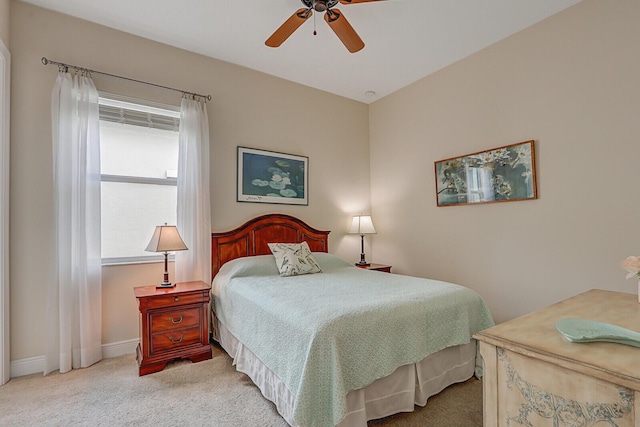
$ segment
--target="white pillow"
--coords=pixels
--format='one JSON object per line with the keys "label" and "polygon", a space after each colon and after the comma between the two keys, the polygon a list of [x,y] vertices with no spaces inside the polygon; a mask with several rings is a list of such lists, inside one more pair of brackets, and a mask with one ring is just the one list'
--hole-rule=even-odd
{"label": "white pillow", "polygon": [[298,244],[288,243],[267,243],[275,258],[277,266],[281,276],[290,276],[322,272],[321,268],[313,257],[306,241]]}

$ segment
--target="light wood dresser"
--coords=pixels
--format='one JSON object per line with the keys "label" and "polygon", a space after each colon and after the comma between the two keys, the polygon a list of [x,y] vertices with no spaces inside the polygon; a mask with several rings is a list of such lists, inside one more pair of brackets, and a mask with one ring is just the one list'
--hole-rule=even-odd
{"label": "light wood dresser", "polygon": [[591,290],[538,311],[495,326],[474,335],[480,344],[480,350],[484,363],[483,392],[485,427],[520,426],[589,427],[603,426],[640,427],[640,348],[606,342],[572,343],[556,330],[556,322],[563,318],[578,318],[610,323],[640,332],[640,306],[637,295],[599,290]]}

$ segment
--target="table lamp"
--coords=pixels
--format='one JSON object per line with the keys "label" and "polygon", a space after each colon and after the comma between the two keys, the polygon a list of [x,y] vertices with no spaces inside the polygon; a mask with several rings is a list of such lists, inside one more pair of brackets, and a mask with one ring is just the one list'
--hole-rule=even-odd
{"label": "table lamp", "polygon": [[164,281],[155,287],[158,288],[170,288],[176,285],[169,282],[168,265],[168,252],[187,250],[187,248],[178,231],[176,226],[170,226],[166,223],[162,226],[156,226],[154,233],[145,251],[152,252],[164,252]]}
{"label": "table lamp", "polygon": [[365,234],[376,234],[376,231],[372,222],[371,216],[367,215],[359,215],[353,217],[353,219],[349,233],[354,234],[359,234],[361,237],[361,260],[355,265],[363,266],[367,266],[371,264],[365,260],[364,239]]}

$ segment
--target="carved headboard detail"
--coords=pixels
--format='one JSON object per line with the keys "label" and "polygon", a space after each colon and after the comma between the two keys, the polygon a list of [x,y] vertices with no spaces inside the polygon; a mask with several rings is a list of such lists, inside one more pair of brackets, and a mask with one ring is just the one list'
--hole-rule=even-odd
{"label": "carved headboard detail", "polygon": [[212,278],[216,275],[222,265],[231,260],[241,257],[271,254],[268,243],[299,243],[306,240],[312,252],[328,252],[328,236],[331,231],[323,231],[312,228],[300,219],[284,214],[267,214],[250,220],[241,226],[231,231],[212,233]]}

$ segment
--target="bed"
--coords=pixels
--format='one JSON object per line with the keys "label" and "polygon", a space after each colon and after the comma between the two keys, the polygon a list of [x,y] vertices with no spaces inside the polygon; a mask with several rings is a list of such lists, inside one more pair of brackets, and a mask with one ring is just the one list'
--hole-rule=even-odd
{"label": "bed", "polygon": [[[318,427],[365,427],[368,420],[385,417],[395,413],[412,411],[416,405],[424,406],[429,398],[450,385],[481,374],[481,361],[473,334],[494,325],[488,308],[476,293],[464,287],[448,283],[361,269],[328,253],[328,232],[315,229],[295,217],[278,213],[258,217],[229,232],[212,233],[212,273],[211,324],[212,336],[232,358],[238,370],[248,375],[266,398],[274,403],[279,413],[291,426]],[[307,243],[322,272],[281,278],[268,243]]]}

